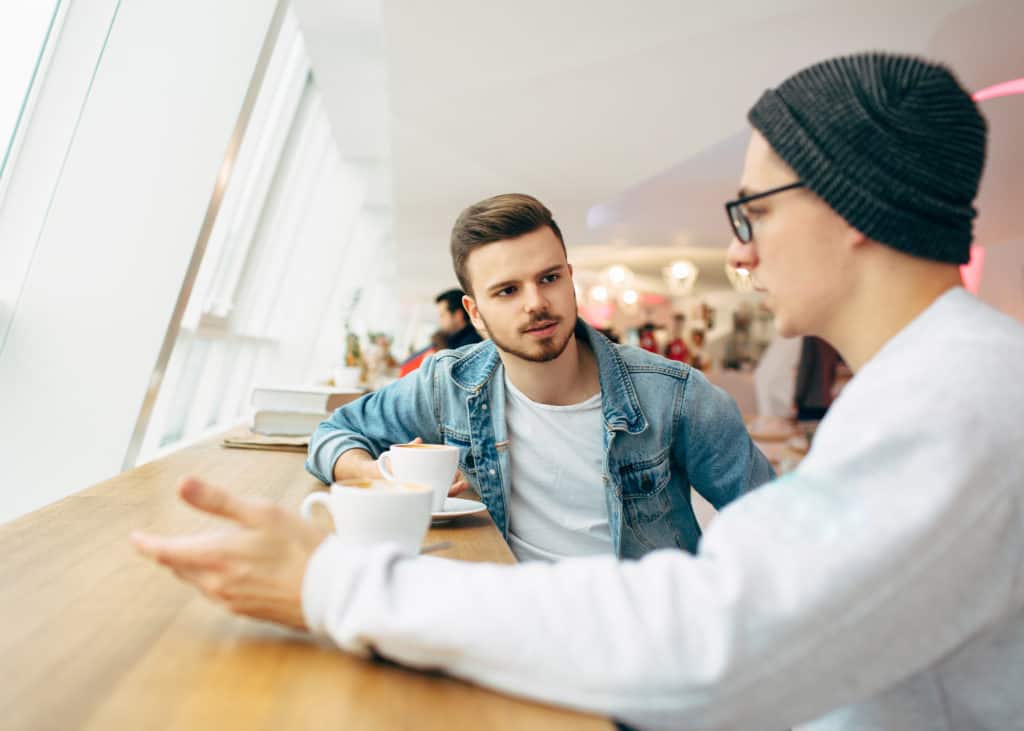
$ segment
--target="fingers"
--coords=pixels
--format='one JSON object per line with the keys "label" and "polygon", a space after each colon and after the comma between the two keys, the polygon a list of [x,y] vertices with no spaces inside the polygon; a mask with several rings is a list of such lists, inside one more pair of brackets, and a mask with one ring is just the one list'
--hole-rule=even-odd
{"label": "fingers", "polygon": [[450,485],[448,496],[453,497],[463,492],[469,488],[469,485],[461,471],[456,471],[451,487]]}
{"label": "fingers", "polygon": [[184,501],[201,511],[236,521],[248,527],[261,525],[269,520],[272,506],[265,501],[237,496],[230,492],[210,485],[197,478],[185,477],[179,482],[178,489],[179,494]]}
{"label": "fingers", "polygon": [[468,489],[469,485],[461,471],[456,471],[453,481],[448,494],[449,497],[454,497]]}
{"label": "fingers", "polygon": [[190,571],[221,568],[232,539],[231,534],[207,534],[192,536],[159,536],[137,531],[131,534],[132,543],[141,554],[176,571]]}
{"label": "fingers", "polygon": [[182,581],[193,586],[209,599],[224,605],[233,612],[282,623],[300,629],[304,628],[301,599],[301,587],[309,557],[315,548],[287,538],[276,530],[236,530],[229,533],[178,537],[162,537],[140,532],[132,533],[132,541],[141,553],[167,567]]}
{"label": "fingers", "polygon": [[421,437],[417,437],[407,443],[410,444],[419,444],[423,442],[423,441]]}

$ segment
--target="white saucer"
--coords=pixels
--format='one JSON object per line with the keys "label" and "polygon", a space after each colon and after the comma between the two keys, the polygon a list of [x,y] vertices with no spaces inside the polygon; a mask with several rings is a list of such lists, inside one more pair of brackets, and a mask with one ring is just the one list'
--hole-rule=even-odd
{"label": "white saucer", "polygon": [[436,524],[448,522],[456,518],[475,514],[486,511],[486,506],[481,502],[473,500],[455,497],[446,497],[443,511],[436,512],[432,513],[432,523]]}

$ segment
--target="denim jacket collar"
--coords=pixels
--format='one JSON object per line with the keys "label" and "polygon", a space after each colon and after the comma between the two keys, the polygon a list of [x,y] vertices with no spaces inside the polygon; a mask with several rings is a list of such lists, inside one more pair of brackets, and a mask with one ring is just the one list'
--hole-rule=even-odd
{"label": "denim jacket collar", "polygon": [[491,379],[501,362],[495,344],[489,339],[467,349],[467,353],[452,366],[450,373],[451,378],[456,385],[469,392],[477,392]]}
{"label": "denim jacket collar", "polygon": [[[613,344],[581,319],[577,319],[575,331],[577,338],[590,346],[596,357],[602,394],[603,416],[608,429],[635,434],[643,433],[647,428],[648,424],[626,366]],[[502,363],[493,341],[487,340],[472,348],[451,368],[451,378],[461,388],[470,392],[477,392],[493,377]]]}

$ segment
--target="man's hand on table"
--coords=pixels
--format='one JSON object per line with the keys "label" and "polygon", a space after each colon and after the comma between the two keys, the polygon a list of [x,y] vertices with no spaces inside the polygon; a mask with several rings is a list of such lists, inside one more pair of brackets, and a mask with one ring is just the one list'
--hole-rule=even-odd
{"label": "man's hand on table", "polygon": [[233,612],[306,630],[301,603],[302,584],[308,560],[328,533],[267,500],[238,496],[193,478],[185,478],[178,484],[178,492],[183,500],[199,510],[231,520],[237,525],[223,531],[184,536],[159,536],[136,531],[132,535],[132,542],[142,554],[170,568],[180,579],[197,587],[209,598],[224,605]]}

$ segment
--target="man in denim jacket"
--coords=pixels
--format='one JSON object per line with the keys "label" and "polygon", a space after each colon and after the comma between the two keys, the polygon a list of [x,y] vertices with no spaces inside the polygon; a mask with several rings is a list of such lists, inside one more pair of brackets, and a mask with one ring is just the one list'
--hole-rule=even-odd
{"label": "man in denim jacket", "polygon": [[492,337],[488,342],[442,352],[427,361],[416,373],[336,411],[312,436],[306,468],[325,483],[351,477],[380,476],[373,459],[392,445],[420,437],[426,442],[458,446],[460,472],[481,496],[494,521],[521,560],[607,553],[636,558],[655,548],[678,547],[694,552],[701,534],[690,501],[690,484],[717,509],[773,477],[771,466],[749,438],[734,401],[689,367],[634,348],[615,345],[577,317],[575,294],[562,236],[548,209],[530,196],[504,194],[471,206],[458,218],[452,233],[452,258],[473,323]]}

